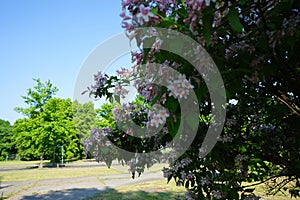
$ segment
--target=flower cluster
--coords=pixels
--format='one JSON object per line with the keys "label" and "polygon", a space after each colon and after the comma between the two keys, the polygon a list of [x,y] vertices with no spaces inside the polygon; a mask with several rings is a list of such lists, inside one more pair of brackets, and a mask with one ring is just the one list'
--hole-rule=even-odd
{"label": "flower cluster", "polygon": [[164,178],[168,178],[167,179],[173,174],[171,169],[166,168],[164,167],[162,171],[163,171],[163,174]]}
{"label": "flower cluster", "polygon": [[188,189],[186,193],[185,194],[185,199],[188,200],[192,200],[197,199],[197,195],[194,191],[193,193],[192,191]]}
{"label": "flower cluster", "polygon": [[179,170],[183,169],[191,163],[192,163],[192,160],[189,158],[184,158],[180,161],[177,161],[174,163],[170,165],[174,171],[175,172],[179,171]]}
{"label": "flower cluster", "polygon": [[120,96],[122,97],[120,98],[125,98],[126,96],[124,95],[127,95],[129,91],[125,89],[119,84],[117,84],[114,89],[114,94]]}
{"label": "flower cluster", "polygon": [[91,153],[95,158],[97,162],[103,161],[107,162],[108,165],[110,165],[111,161],[116,158],[117,155],[116,148],[113,144],[112,146],[110,142],[107,138],[107,136],[112,136],[111,129],[112,128],[106,127],[108,128],[101,129],[97,129],[95,128],[91,130],[90,136],[88,139],[84,139],[82,142],[84,146],[85,150],[85,155],[88,155],[88,153]]}
{"label": "flower cluster", "polygon": [[166,121],[167,117],[169,117],[169,113],[166,109],[160,108],[162,107],[158,104],[154,105],[156,106],[152,106],[156,109],[153,111],[149,111],[148,116],[148,117],[150,120],[148,122],[148,126],[156,127],[157,129],[160,125],[164,125]]}
{"label": "flower cluster", "polygon": [[[146,5],[143,1],[133,0],[125,0],[127,1],[122,1],[122,6],[123,10],[121,14],[120,13],[120,17],[122,17],[122,27],[126,29],[126,30],[130,32],[135,28],[136,28],[145,24],[150,24],[152,19],[154,22],[160,18],[151,12],[151,7]],[[163,2],[158,5],[164,6],[163,5],[164,2]]]}
{"label": "flower cluster", "polygon": [[89,87],[86,88],[88,89],[84,91],[83,90],[82,95],[88,92],[93,93],[93,91],[97,90],[98,88],[102,87],[106,84],[109,77],[107,74],[103,74],[102,72],[97,72],[99,73],[94,74],[94,85],[92,85]]}
{"label": "flower cluster", "polygon": [[201,177],[201,184],[202,186],[211,184],[211,182],[209,178],[205,177]]}
{"label": "flower cluster", "polygon": [[233,140],[233,138],[231,136],[227,135],[222,135],[224,136],[220,136],[218,137],[218,141],[219,141],[223,143],[232,142]]}
{"label": "flower cluster", "polygon": [[211,194],[213,195],[211,196],[217,199],[219,199],[226,198],[226,194],[225,194],[218,190],[212,190]]}
{"label": "flower cluster", "polygon": [[187,98],[189,94],[191,89],[192,90],[194,88],[188,80],[187,80],[185,75],[180,73],[176,80],[172,77],[168,80],[168,84],[167,88],[170,92],[169,96],[174,96],[172,97],[180,99],[182,98],[187,99]]}
{"label": "flower cluster", "polygon": [[248,156],[244,155],[242,155],[238,154],[235,158],[236,159],[234,159],[236,163],[240,164],[244,161],[248,160]]}
{"label": "flower cluster", "polygon": [[189,29],[193,32],[195,31],[195,27],[199,24],[202,24],[202,20],[198,18],[200,17],[199,16],[200,10],[202,10],[206,7],[210,6],[211,1],[214,2],[216,2],[216,0],[185,0],[187,6],[190,12],[189,13],[187,18],[183,19],[183,22],[186,22],[184,23],[189,24]]}

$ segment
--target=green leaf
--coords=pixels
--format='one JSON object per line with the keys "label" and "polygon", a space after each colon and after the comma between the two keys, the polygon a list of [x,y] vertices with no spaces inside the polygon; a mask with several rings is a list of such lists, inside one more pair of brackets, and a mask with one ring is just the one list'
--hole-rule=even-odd
{"label": "green leaf", "polygon": [[231,8],[228,13],[227,17],[229,21],[229,23],[233,30],[237,32],[241,32],[243,28],[243,26],[240,21],[239,16],[237,12],[234,8]]}
{"label": "green leaf", "polygon": [[203,20],[203,34],[207,44],[211,43],[210,42],[211,37],[213,30],[212,31],[213,18],[214,20],[213,10],[211,8],[207,8],[204,13]]}
{"label": "green leaf", "polygon": [[114,95],[114,99],[120,104],[120,95]]}

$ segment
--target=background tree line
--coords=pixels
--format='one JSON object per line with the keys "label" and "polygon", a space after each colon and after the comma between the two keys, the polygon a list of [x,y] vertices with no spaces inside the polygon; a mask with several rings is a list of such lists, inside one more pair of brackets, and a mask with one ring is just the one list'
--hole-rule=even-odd
{"label": "background tree line", "polygon": [[10,124],[10,122],[0,119],[0,160],[6,160],[9,155],[14,154],[18,154],[22,160],[30,160],[45,159],[54,161],[58,161],[61,157],[61,151],[58,147],[63,146],[65,158],[69,159],[73,158],[80,159],[84,157],[84,149],[82,145],[82,139],[88,137],[92,128],[98,127],[100,123],[97,116],[99,110],[95,109],[92,102],[81,104],[77,101],[72,102],[70,99],[61,99],[54,96],[58,90],[50,81],[44,83],[37,79],[33,80],[37,83],[33,88],[29,88],[26,95],[21,97],[28,106],[25,108],[15,108],[16,111],[24,115],[23,118],[16,120],[14,124]]}

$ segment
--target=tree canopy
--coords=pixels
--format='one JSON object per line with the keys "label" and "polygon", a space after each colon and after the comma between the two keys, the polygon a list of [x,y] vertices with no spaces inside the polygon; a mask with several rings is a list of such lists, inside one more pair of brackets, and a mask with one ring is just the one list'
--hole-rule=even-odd
{"label": "tree canopy", "polygon": [[47,101],[53,97],[56,93],[58,90],[58,88],[52,85],[52,84],[49,80],[44,83],[41,82],[40,79],[33,79],[36,83],[36,85],[32,88],[27,89],[27,95],[21,97],[23,98],[25,103],[30,106],[27,108],[15,108],[16,111],[19,112],[28,117],[33,117],[43,111],[43,107]]}
{"label": "tree canopy", "polygon": [[[248,1],[243,0],[237,1],[200,1],[196,0],[186,1],[162,1],[158,0],[142,1],[127,0],[122,2],[122,25],[126,30],[130,40],[135,39],[141,50],[132,53],[133,68],[129,70],[123,69],[114,77],[99,73],[95,86],[89,93],[99,97],[105,96],[110,99],[114,96],[109,88],[115,88],[116,102],[120,96],[122,87],[129,77],[133,78],[137,90],[145,99],[144,105],[162,105],[157,114],[148,108],[142,109],[146,116],[141,122],[139,126],[158,127],[163,124],[164,128],[153,142],[158,145],[164,146],[170,142],[170,137],[175,138],[177,132],[190,132],[189,125],[180,130],[180,121],[189,124],[188,116],[181,116],[180,100],[189,98],[192,90],[196,93],[200,113],[196,137],[187,151],[178,158],[169,160],[169,168],[164,169],[164,174],[168,181],[174,179],[178,185],[184,185],[188,190],[186,199],[246,199],[255,198],[252,185],[244,186],[243,182],[253,182],[266,183],[271,194],[287,189],[292,197],[299,197],[300,173],[300,102],[299,98],[300,62],[298,57],[300,50],[300,2],[292,0]],[[218,126],[222,121],[216,121],[218,114],[211,114],[216,105],[210,98],[215,88],[221,87],[212,81],[212,85],[204,84],[211,74],[218,72],[221,74],[226,92],[227,103],[223,106],[226,111],[226,122],[216,145],[205,157],[198,156],[205,150],[201,146],[210,125]],[[196,54],[200,50],[185,46],[185,41],[176,39],[176,34],[164,36],[158,27],[180,32],[193,39],[207,51],[218,69],[210,68],[210,62]],[[118,143],[135,147],[139,153],[142,148],[146,152],[150,149],[148,139],[137,140],[130,138],[125,130],[117,132],[109,132],[104,135],[94,134],[95,139],[112,134]],[[136,107],[129,105],[113,109],[115,119],[128,121],[128,117],[141,116],[141,113],[135,113]],[[166,50],[171,47],[188,56],[194,56],[205,68],[202,74],[195,70],[194,66],[185,59]],[[151,63],[158,63],[167,68],[176,70],[179,74],[173,80],[163,73],[162,67],[154,69]],[[169,79],[168,86],[162,86],[153,82],[158,76],[151,76],[155,70],[160,76]],[[135,159],[141,165],[146,165],[153,160]],[[130,158],[119,158],[128,162]],[[137,169],[131,168],[134,175]],[[97,148],[103,147],[101,142]]]}
{"label": "tree canopy", "polygon": [[9,154],[13,154],[16,153],[15,151],[13,139],[13,129],[9,121],[7,121],[0,119],[0,161],[6,159],[6,156],[9,156]]}
{"label": "tree canopy", "polygon": [[94,104],[91,102],[86,103],[82,104],[75,100],[73,103],[73,118],[78,134],[80,138],[85,138],[89,137],[90,132],[92,129],[97,127],[97,116],[96,112],[94,108]]}
{"label": "tree canopy", "polygon": [[17,108],[27,117],[17,120],[14,125],[14,129],[15,133],[14,138],[15,144],[22,159],[28,160],[40,158],[43,159],[55,159],[55,155],[59,154],[58,147],[63,146],[66,158],[81,158],[83,154],[83,147],[81,144],[81,140],[78,136],[73,118],[73,112],[72,101],[68,99],[55,98],[52,96],[57,90],[55,86],[54,88],[49,80],[45,84],[36,79],[37,84],[34,88],[35,91],[28,89],[28,95],[23,97],[30,108]]}

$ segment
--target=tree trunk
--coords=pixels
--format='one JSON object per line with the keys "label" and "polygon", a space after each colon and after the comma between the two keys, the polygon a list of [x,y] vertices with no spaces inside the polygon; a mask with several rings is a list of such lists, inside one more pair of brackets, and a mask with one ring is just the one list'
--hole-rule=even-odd
{"label": "tree trunk", "polygon": [[55,167],[55,151],[56,147],[55,149],[54,147],[53,156],[52,166]]}
{"label": "tree trunk", "polygon": [[43,168],[43,153],[41,151],[40,156],[40,163],[39,168]]}

